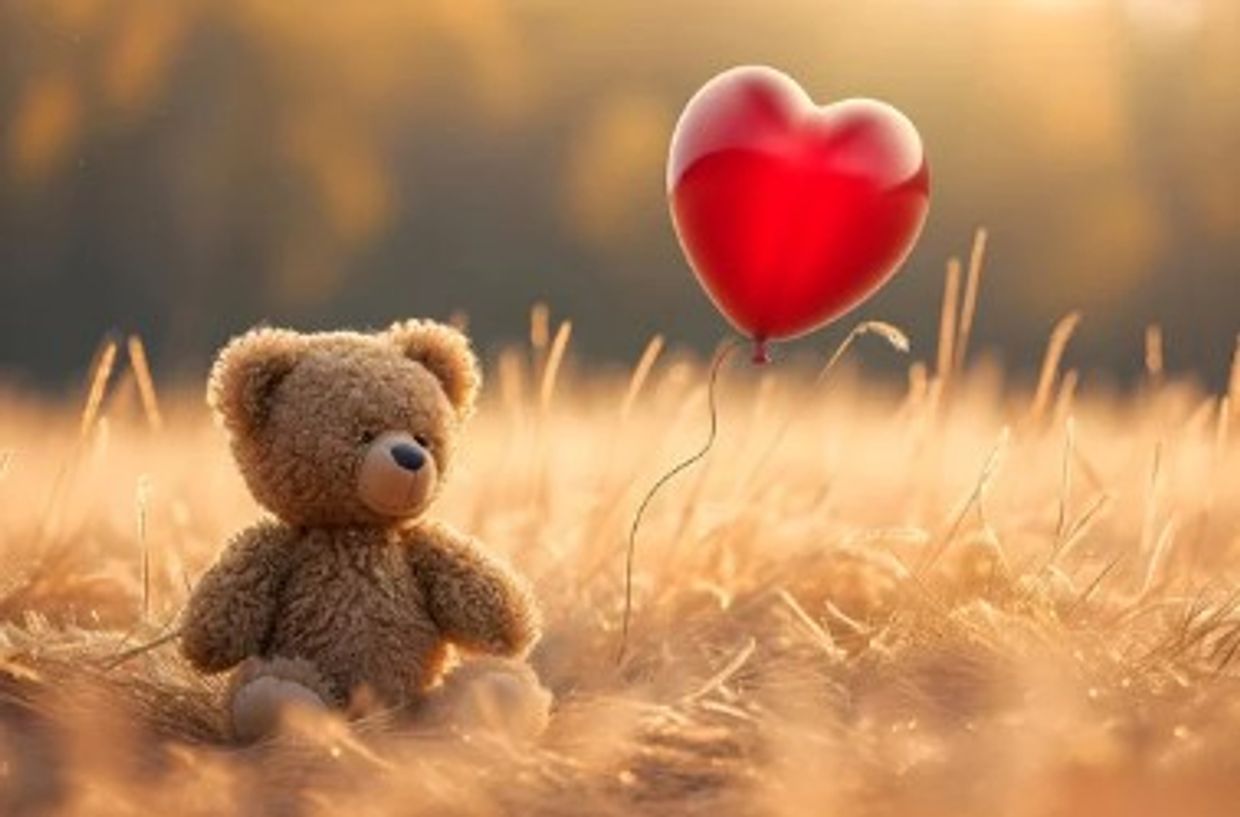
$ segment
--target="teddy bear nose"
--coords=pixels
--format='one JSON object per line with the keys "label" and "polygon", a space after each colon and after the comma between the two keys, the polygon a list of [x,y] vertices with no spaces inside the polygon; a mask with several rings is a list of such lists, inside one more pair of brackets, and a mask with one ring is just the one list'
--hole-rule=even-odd
{"label": "teddy bear nose", "polygon": [[416,446],[406,443],[401,443],[394,446],[389,450],[393,459],[401,468],[410,471],[417,471],[425,464],[425,456],[421,449]]}

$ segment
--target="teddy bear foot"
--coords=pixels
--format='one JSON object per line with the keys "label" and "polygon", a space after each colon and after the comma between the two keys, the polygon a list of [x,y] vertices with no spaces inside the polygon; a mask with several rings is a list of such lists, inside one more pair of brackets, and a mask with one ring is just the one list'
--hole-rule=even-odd
{"label": "teddy bear foot", "polygon": [[443,684],[428,700],[423,711],[425,723],[435,726],[451,726],[468,732],[482,730],[502,733],[516,739],[535,739],[544,732],[549,722],[552,697],[528,665],[511,661],[478,658],[468,661],[447,676]]}
{"label": "teddy bear foot", "polygon": [[275,658],[271,660],[252,659],[244,664],[234,680],[230,708],[233,735],[242,742],[253,742],[276,731],[286,713],[293,709],[325,712],[329,708],[325,694],[325,684],[316,669],[308,662],[298,659]]}
{"label": "teddy bear foot", "polygon": [[326,705],[319,695],[299,683],[270,676],[262,676],[239,688],[233,698],[231,709],[233,732],[238,739],[245,742],[253,742],[276,731],[282,719],[289,710],[296,708],[326,711]]}

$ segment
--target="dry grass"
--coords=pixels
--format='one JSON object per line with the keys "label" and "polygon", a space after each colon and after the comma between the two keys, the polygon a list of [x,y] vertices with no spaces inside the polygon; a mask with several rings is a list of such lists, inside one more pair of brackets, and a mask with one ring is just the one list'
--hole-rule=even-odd
{"label": "dry grass", "polygon": [[[257,514],[196,395],[155,395],[139,342],[129,344],[131,376],[115,372],[116,346],[104,346],[82,412],[6,394],[0,409],[0,813],[134,814],[174,808],[178,817],[201,813],[840,814],[1231,814],[1240,794],[1240,511],[1239,460],[1226,402],[1164,375],[1135,397],[1107,399],[1057,372],[1075,317],[1057,329],[1035,394],[1007,392],[987,367],[960,368],[966,338],[947,336],[933,376],[915,362],[906,394],[839,369],[817,387],[802,369],[731,364],[723,374],[719,439],[710,456],[663,491],[650,506],[638,542],[633,629],[624,664],[616,666],[627,524],[646,487],[699,443],[705,430],[704,367],[651,343],[630,374],[586,374],[572,364],[567,323],[552,335],[545,311],[535,316],[531,348],[505,352],[456,477],[437,510],[508,555],[538,584],[549,628],[533,660],[558,701],[551,731],[535,746],[515,745],[501,735],[428,734],[396,721],[295,723],[288,738],[252,749],[227,745],[217,716],[218,683],[194,676],[171,647],[125,652],[172,629],[189,587],[229,534]],[[967,336],[977,292],[972,269],[958,332]]]}

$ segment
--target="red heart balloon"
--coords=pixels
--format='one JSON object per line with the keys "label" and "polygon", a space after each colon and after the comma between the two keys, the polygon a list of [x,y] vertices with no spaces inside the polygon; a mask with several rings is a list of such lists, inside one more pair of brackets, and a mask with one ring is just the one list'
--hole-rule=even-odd
{"label": "red heart balloon", "polygon": [[736,327],[756,341],[756,359],[763,359],[765,341],[791,338],[809,332],[842,315],[880,287],[906,258],[924,222],[929,200],[929,173],[918,131],[895,107],[873,100],[851,99],[818,108],[792,78],[767,67],[735,67],[709,81],[688,103],[677,124],[672,140],[667,182],[674,224],[687,259],[714,302]]}

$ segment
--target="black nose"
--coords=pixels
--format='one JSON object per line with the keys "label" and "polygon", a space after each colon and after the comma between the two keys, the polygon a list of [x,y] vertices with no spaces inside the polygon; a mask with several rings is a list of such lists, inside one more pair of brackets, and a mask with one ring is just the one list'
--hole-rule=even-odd
{"label": "black nose", "polygon": [[394,446],[389,450],[393,459],[401,468],[411,471],[418,471],[425,464],[425,455],[421,449],[416,446],[406,443],[401,443]]}

